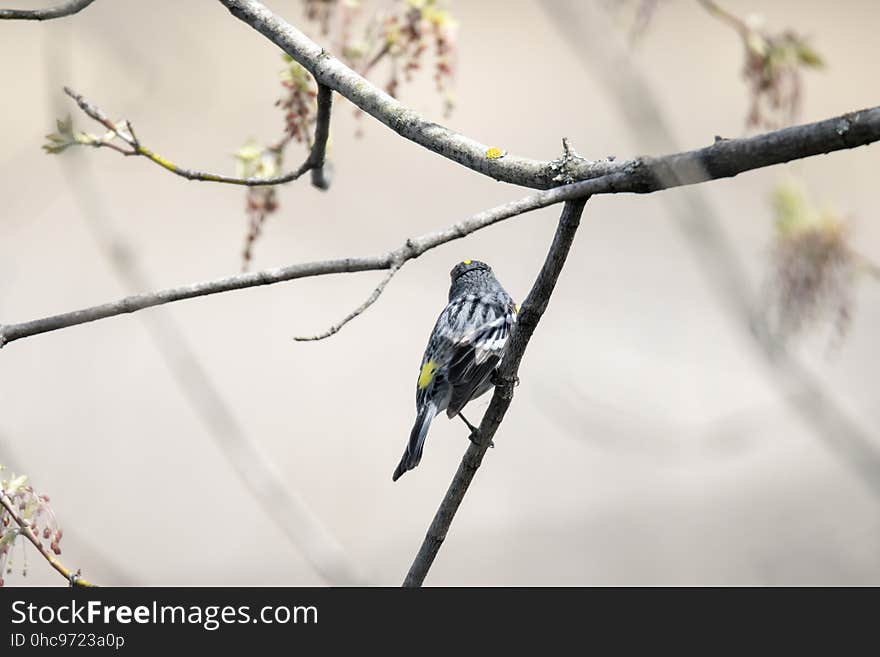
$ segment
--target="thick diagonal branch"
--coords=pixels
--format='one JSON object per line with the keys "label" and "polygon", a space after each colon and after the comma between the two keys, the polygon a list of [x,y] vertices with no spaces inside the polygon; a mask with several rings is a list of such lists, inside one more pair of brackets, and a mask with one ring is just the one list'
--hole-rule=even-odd
{"label": "thick diagonal branch", "polygon": [[554,238],[543,265],[518,315],[517,321],[511,333],[505,355],[499,370],[499,382],[479,428],[477,439],[470,443],[446,494],[429,528],[425,538],[404,582],[405,587],[420,587],[448,533],[454,517],[511,403],[519,366],[532,335],[546,309],[567,257],[578,227],[586,199],[566,201],[561,215]]}
{"label": "thick diagonal branch", "polygon": [[30,20],[41,21],[54,19],[69,16],[76,13],[89,6],[95,0],[71,0],[56,6],[43,9],[0,9],[0,20]]}
{"label": "thick diagonal branch", "polygon": [[215,280],[133,296],[92,307],[17,324],[0,325],[0,348],[13,340],[136,311],[170,302],[319,275],[389,269],[396,263],[402,263],[434,248],[511,217],[559,203],[598,194],[617,193],[645,193],[737,175],[743,172],[837,150],[850,149],[880,140],[880,107],[850,113],[815,123],[791,127],[744,139],[721,140],[706,148],[654,158],[639,158],[631,161],[624,169],[601,177],[546,190],[482,212],[440,231],[407,240],[403,246],[383,255],[319,261],[231,276]]}

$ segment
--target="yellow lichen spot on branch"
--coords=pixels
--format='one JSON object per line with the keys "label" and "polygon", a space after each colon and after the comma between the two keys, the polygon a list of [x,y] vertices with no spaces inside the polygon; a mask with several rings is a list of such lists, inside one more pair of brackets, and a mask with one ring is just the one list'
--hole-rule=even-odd
{"label": "yellow lichen spot on branch", "polygon": [[179,169],[177,166],[162,156],[144,147],[138,147],[138,152],[149,159],[170,171],[175,172]]}
{"label": "yellow lichen spot on branch", "polygon": [[496,147],[491,147],[486,150],[486,158],[491,160],[500,159],[506,155],[506,151],[503,150]]}

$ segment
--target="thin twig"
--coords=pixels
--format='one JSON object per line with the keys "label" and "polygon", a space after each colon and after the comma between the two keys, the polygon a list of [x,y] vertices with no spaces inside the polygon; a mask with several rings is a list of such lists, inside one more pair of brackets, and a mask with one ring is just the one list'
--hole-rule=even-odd
{"label": "thin twig", "polygon": [[[85,114],[108,129],[109,133],[108,138],[95,141],[88,144],[97,147],[108,147],[127,156],[142,156],[176,175],[190,180],[221,183],[251,187],[280,185],[296,180],[309,171],[313,171],[312,182],[317,188],[326,189],[329,185],[323,173],[331,110],[332,92],[319,84],[316,138],[308,156],[301,166],[295,170],[275,177],[250,177],[246,178],[203,172],[182,167],[175,164],[142,144],[135,135],[131,121],[125,120],[115,123],[98,107],[68,87],[64,87],[65,93],[73,99]],[[128,146],[130,150],[126,150],[111,142],[112,137],[117,137]]]}
{"label": "thin twig", "polygon": [[621,170],[601,177],[554,188],[481,212],[446,229],[409,240],[401,247],[384,255],[319,261],[236,275],[210,281],[127,297],[114,302],[17,324],[0,325],[0,348],[17,339],[136,311],[163,304],[207,295],[320,275],[390,269],[396,261],[405,262],[431,249],[517,215],[563,202],[598,194],[619,193],[646,193],[738,175],[743,172],[837,150],[850,149],[880,140],[880,107],[850,113],[815,123],[791,127],[747,138],[723,140],[701,149],[654,158],[639,158],[631,161]]}
{"label": "thin twig", "polygon": [[96,586],[80,576],[79,571],[73,572],[62,564],[55,555],[50,552],[35,533],[31,524],[20,515],[15,504],[5,491],[0,490],[0,504],[19,527],[19,532],[25,536],[35,547],[45,560],[69,582],[71,586],[86,587]]}
{"label": "thin twig", "polygon": [[30,20],[41,21],[54,19],[69,16],[76,13],[89,6],[95,0],[70,0],[58,6],[42,9],[32,9],[28,10],[10,9],[0,9],[0,20]]}
{"label": "thin twig", "polygon": [[329,337],[337,333],[346,324],[361,314],[368,308],[376,302],[386,286],[402,266],[402,263],[392,265],[389,271],[376,287],[371,294],[363,303],[350,313],[341,321],[333,325],[323,332],[312,336],[299,336],[292,338],[296,341],[318,341]]}
{"label": "thin twig", "polygon": [[533,333],[545,311],[570,249],[587,199],[566,201],[551,246],[529,294],[523,303],[508,341],[504,358],[499,368],[497,385],[489,406],[480,424],[476,438],[469,445],[445,496],[438,509],[404,582],[404,587],[417,587],[421,586],[449,530],[453,519],[476,472],[500,425],[511,402],[520,363]]}

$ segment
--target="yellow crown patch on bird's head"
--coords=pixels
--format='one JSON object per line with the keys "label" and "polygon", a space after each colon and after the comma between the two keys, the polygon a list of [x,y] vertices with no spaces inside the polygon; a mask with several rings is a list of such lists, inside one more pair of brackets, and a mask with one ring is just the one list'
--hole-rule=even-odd
{"label": "yellow crown patch on bird's head", "polygon": [[450,275],[453,282],[462,275],[468,272],[476,270],[484,270],[491,271],[491,267],[482,261],[468,259],[459,263],[451,270]]}

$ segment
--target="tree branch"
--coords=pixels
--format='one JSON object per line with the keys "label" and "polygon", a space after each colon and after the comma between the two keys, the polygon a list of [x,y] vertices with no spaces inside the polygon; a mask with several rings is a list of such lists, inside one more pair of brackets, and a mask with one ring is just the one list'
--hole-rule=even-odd
{"label": "tree branch", "polygon": [[574,239],[587,198],[585,198],[566,202],[563,209],[551,247],[529,294],[523,303],[510,336],[503,360],[498,371],[498,384],[477,433],[464,455],[451,484],[430,526],[420,549],[403,583],[404,588],[421,586],[448,532],[453,519],[476,472],[511,403],[519,365],[533,333],[546,309]]}
{"label": "tree branch", "polygon": [[365,301],[342,320],[320,333],[312,336],[298,336],[294,337],[294,341],[318,341],[330,337],[335,334],[346,324],[361,314],[368,308],[377,301],[387,285],[399,270],[402,265],[402,263],[392,265],[389,271]]}
{"label": "tree branch", "polygon": [[177,301],[302,278],[340,273],[349,273],[390,269],[396,263],[402,263],[445,243],[462,238],[476,231],[508,218],[564,201],[566,193],[572,193],[570,188],[559,189],[540,193],[478,213],[445,229],[408,240],[400,247],[383,255],[336,259],[298,264],[272,269],[234,275],[210,281],[166,289],[161,291],[130,296],[113,302],[18,324],[0,325],[0,348],[12,341],[30,336],[137,311],[147,308]]}
{"label": "tree branch", "polygon": [[[252,187],[278,185],[294,181],[307,172],[312,171],[312,185],[324,190],[329,187],[329,180],[324,173],[325,161],[332,102],[332,91],[319,83],[317,100],[318,106],[315,133],[315,140],[308,156],[301,166],[296,170],[279,176],[242,178],[198,171],[179,166],[143,145],[135,134],[131,123],[127,120],[114,123],[102,110],[68,87],[64,87],[65,93],[73,99],[85,114],[108,129],[108,134],[104,138],[93,140],[82,144],[98,148],[107,147],[127,156],[142,156],[169,171],[188,180],[214,182]],[[117,136],[129,149],[122,148],[112,142]]]}
{"label": "tree branch", "polygon": [[[508,154],[498,157],[494,148],[426,119],[385,92],[348,67],[283,19],[255,0],[219,0],[232,14],[267,37],[312,74],[318,82],[329,87],[403,137],[455,162],[480,173],[502,181],[539,189],[547,189],[567,181],[559,179],[558,162],[540,161]],[[581,160],[572,164],[569,182],[595,177],[618,169],[620,165],[605,161],[595,162]]]}
{"label": "tree branch", "polygon": [[74,573],[63,565],[45,546],[34,531],[30,523],[21,516],[16,505],[4,490],[0,490],[0,504],[19,528],[20,533],[24,535],[35,547],[43,558],[73,586],[84,587],[94,587],[92,583],[80,577],[79,571]]}
{"label": "tree branch", "polygon": [[95,0],[67,0],[69,1],[57,6],[43,9],[24,10],[12,9],[0,9],[0,20],[32,20],[41,21],[64,17],[77,13],[91,4]]}
{"label": "tree branch", "polygon": [[[497,150],[428,120],[379,89],[326,51],[280,17],[255,0],[219,0],[232,14],[267,37],[312,74],[317,81],[335,90],[354,104],[402,136],[468,168],[498,180],[534,188],[545,189],[568,183],[626,172],[639,165],[641,161],[591,161],[581,158],[539,161],[508,154],[496,155]],[[723,162],[718,162],[721,166],[718,172],[710,170],[711,177],[716,178],[725,176]],[[848,139],[849,128],[844,127],[840,139]]]}
{"label": "tree branch", "polygon": [[[743,139],[723,139],[705,148],[654,158],[640,158],[630,161],[624,169],[601,177],[554,188],[481,212],[446,229],[409,240],[401,247],[384,255],[319,261],[231,276],[211,281],[132,296],[113,302],[18,324],[0,325],[0,348],[17,339],[136,311],[171,302],[213,294],[319,275],[389,269],[397,262],[403,263],[431,249],[511,217],[559,203],[598,194],[617,193],[645,193],[737,175],[742,172],[843,149],[850,149],[880,140],[880,107],[843,115],[815,123],[791,127]],[[572,153],[565,160],[578,159]]]}

